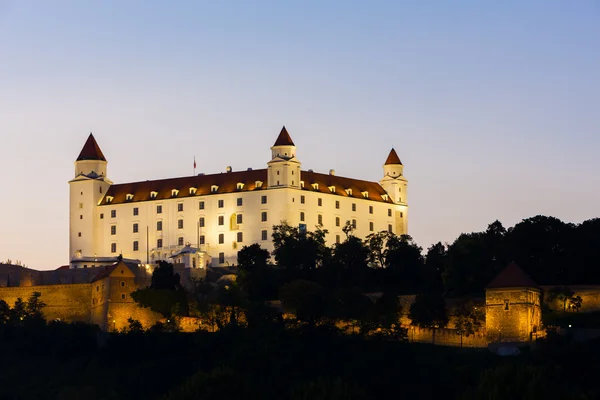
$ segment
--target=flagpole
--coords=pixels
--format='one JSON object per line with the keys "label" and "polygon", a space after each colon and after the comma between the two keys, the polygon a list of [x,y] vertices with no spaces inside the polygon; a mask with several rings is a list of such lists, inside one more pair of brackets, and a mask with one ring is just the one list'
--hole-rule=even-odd
{"label": "flagpole", "polygon": [[194,155],[194,159],[193,168],[194,166],[193,172],[193,176],[197,175],[196,174],[196,162],[195,157]]}

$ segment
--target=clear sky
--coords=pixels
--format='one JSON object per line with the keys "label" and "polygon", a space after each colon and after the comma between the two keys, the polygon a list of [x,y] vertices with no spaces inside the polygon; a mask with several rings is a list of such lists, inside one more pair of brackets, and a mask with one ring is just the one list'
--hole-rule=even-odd
{"label": "clear sky", "polygon": [[196,155],[198,172],[219,173],[229,164],[235,169],[266,167],[271,146],[284,123],[294,139],[303,168],[326,172],[333,167],[339,175],[378,181],[382,176],[382,165],[392,145],[402,159],[409,182],[409,232],[424,249],[436,241],[451,242],[462,232],[481,231],[497,218],[507,226],[539,213],[574,222],[600,216],[600,7],[598,0],[483,1],[205,1],[0,1],[0,259],[18,259],[35,268],[50,269],[68,263],[68,181],[73,178],[73,163],[91,130],[108,160],[108,175],[115,183],[189,175]]}

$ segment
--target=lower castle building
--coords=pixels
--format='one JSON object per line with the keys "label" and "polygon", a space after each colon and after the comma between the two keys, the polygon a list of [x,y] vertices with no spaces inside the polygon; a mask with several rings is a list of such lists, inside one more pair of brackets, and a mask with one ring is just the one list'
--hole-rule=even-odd
{"label": "lower castle building", "polygon": [[229,166],[225,173],[205,174],[168,179],[115,184],[107,176],[107,160],[91,133],[76,160],[74,178],[70,182],[70,228],[69,255],[71,268],[83,268],[102,265],[120,255],[126,260],[155,265],[160,260],[169,260],[185,251],[190,268],[203,268],[209,265],[232,265],[237,263],[237,253],[242,246],[257,243],[272,252],[272,226],[285,222],[302,230],[313,230],[321,226],[329,231],[326,237],[328,244],[339,242],[344,235],[342,230],[347,223],[353,226],[355,236],[363,238],[372,233],[386,230],[399,235],[408,233],[407,181],[403,173],[403,165],[393,148],[383,166],[383,177],[379,183],[337,176],[333,169],[326,174],[301,169],[294,142],[284,126],[271,149],[271,158],[266,168],[234,171]]}

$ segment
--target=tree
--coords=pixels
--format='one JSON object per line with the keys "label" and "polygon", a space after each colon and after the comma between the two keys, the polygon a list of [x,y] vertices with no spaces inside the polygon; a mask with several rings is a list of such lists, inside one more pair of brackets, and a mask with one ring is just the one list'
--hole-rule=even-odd
{"label": "tree", "polygon": [[27,319],[34,321],[44,321],[44,317],[42,311],[42,310],[47,304],[40,300],[41,292],[33,292],[29,298],[25,306],[26,314]]}
{"label": "tree", "polygon": [[362,240],[354,236],[349,236],[345,241],[334,246],[332,257],[328,262],[324,264],[323,268],[320,272],[320,277],[326,281],[326,284],[335,287],[356,287],[364,284],[367,279],[368,269],[368,261],[369,251]]}
{"label": "tree", "polygon": [[0,300],[0,324],[3,324],[9,321],[11,314],[11,310],[9,305],[4,300]]}
{"label": "tree", "polygon": [[322,265],[324,260],[329,257],[329,249],[325,244],[325,236],[329,231],[319,228],[314,232],[302,232],[297,228],[283,222],[282,224],[274,226],[272,236],[274,248],[273,255],[278,265],[289,271],[292,277],[309,277],[311,271]]}
{"label": "tree", "polygon": [[480,330],[485,321],[485,316],[484,309],[480,306],[475,305],[470,299],[461,303],[456,309],[455,322],[456,328],[461,340],[461,348],[463,341],[463,335],[467,337],[474,334]]}
{"label": "tree", "polygon": [[258,243],[243,247],[238,253],[238,262],[240,273],[237,281],[241,287],[248,295],[249,300],[254,301],[262,301],[275,299],[277,296],[277,271],[268,265],[268,261],[270,257],[269,252],[261,247]]}
{"label": "tree", "polygon": [[26,304],[21,298],[17,298],[13,307],[11,310],[10,315],[10,322],[17,324],[21,324],[24,319],[25,319],[27,315]]}
{"label": "tree", "polygon": [[573,298],[575,293],[566,286],[557,286],[550,289],[548,293],[548,301],[551,302],[557,301],[561,303],[563,307],[563,312],[566,312],[567,304],[574,299],[574,303],[579,305],[577,308],[578,310],[581,306],[582,299],[579,297],[578,301]]}
{"label": "tree", "polygon": [[314,325],[323,318],[325,311],[325,293],[322,287],[317,283],[305,280],[295,280],[282,286],[279,292],[279,297],[283,304],[284,308],[287,312],[294,313],[297,319],[308,323]]}
{"label": "tree", "polygon": [[423,328],[429,328],[433,329],[433,341],[435,344],[435,331],[436,329],[445,327],[448,323],[448,318],[445,301],[441,295],[433,293],[425,293],[416,295],[415,301],[410,308],[409,316],[411,320],[411,325]]}
{"label": "tree", "polygon": [[569,305],[570,309],[571,309],[578,312],[582,305],[582,298],[579,296],[575,296],[569,299]]}
{"label": "tree", "polygon": [[409,235],[404,235],[398,236],[394,235],[390,235],[386,241],[385,259],[386,269],[384,274],[386,287],[387,289],[402,292],[411,292],[415,290],[423,290],[424,286],[424,259],[422,255],[422,248],[417,245]]}
{"label": "tree", "polygon": [[136,290],[131,295],[135,302],[142,307],[148,307],[153,311],[158,312],[166,318],[170,318],[174,315],[187,315],[189,310],[186,293],[180,283],[180,278],[178,274],[174,273],[173,265],[162,260],[159,265],[153,272],[150,287]]}

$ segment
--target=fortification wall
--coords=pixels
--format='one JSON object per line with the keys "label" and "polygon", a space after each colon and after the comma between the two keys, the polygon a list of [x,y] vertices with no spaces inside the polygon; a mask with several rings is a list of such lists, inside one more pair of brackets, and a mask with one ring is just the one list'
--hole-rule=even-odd
{"label": "fortification wall", "polygon": [[539,292],[527,289],[505,289],[501,290],[486,290],[486,329],[488,333],[488,339],[492,342],[504,342],[508,341],[513,342],[524,342],[532,340],[535,335],[541,328],[541,316],[540,297]]}
{"label": "fortification wall", "polygon": [[487,338],[487,334],[484,328],[480,331],[468,336],[462,334],[462,345],[461,342],[461,336],[456,329],[447,328],[437,329],[420,328],[413,326],[408,326],[408,338],[410,342],[429,343],[439,345],[462,347],[473,347],[482,348],[487,347],[488,343]]}
{"label": "fortification wall", "polygon": [[143,308],[138,306],[137,303],[125,302],[120,303],[110,303],[107,314],[107,325],[106,330],[113,331],[129,327],[128,319],[131,318],[137,320],[142,323],[144,329],[148,329],[157,322],[165,318],[161,314],[153,312],[150,308]]}
{"label": "fortification wall", "polygon": [[[568,286],[570,290],[574,292],[574,296],[580,296],[582,299],[582,305],[578,312],[595,312],[600,311],[600,285],[577,285],[573,286]],[[558,300],[551,302],[548,301],[548,292],[556,286],[543,286],[545,303],[549,305],[552,310],[563,311],[563,303]],[[568,310],[568,303],[567,305],[567,312]]]}
{"label": "fortification wall", "polygon": [[48,320],[53,320],[58,319],[69,322],[76,321],[89,322],[91,305],[91,284],[70,284],[66,285],[32,286],[26,287],[6,287],[0,288],[0,300],[4,300],[12,307],[17,299],[20,298],[25,301],[30,297],[33,292],[41,292],[41,301],[48,305],[43,309],[44,316]]}

